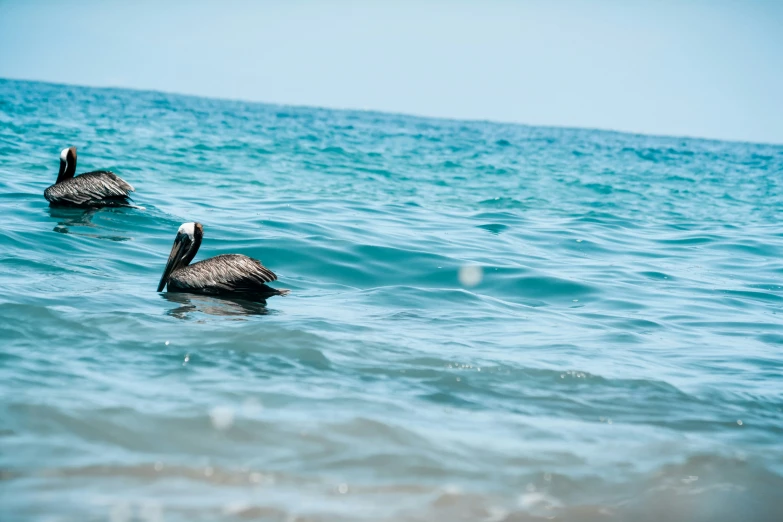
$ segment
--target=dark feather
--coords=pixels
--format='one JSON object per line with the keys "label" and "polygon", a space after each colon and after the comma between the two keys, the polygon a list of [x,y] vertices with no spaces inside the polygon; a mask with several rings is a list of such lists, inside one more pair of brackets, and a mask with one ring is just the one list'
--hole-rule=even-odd
{"label": "dark feather", "polygon": [[131,185],[110,171],[95,171],[82,174],[48,187],[44,193],[46,199],[54,205],[89,206],[100,206],[127,203],[130,193],[135,190]]}
{"label": "dark feather", "polygon": [[288,291],[275,289],[264,284],[277,280],[276,275],[259,261],[241,254],[225,254],[204,260],[176,270],[172,273],[168,283],[168,291],[176,291],[217,295],[234,293],[256,295],[260,297],[267,297],[273,295],[284,295]]}

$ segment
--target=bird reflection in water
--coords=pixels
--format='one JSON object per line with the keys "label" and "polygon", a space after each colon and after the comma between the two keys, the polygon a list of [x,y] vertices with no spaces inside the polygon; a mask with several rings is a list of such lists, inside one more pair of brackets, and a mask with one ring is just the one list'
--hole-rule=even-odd
{"label": "bird reflection in water", "polygon": [[102,239],[107,239],[113,241],[127,241],[132,238],[123,236],[77,232],[71,229],[82,227],[99,228],[92,221],[95,215],[100,211],[106,211],[111,212],[120,209],[105,210],[97,208],[61,207],[48,207],[50,217],[59,221],[53,230],[58,233],[78,235],[85,237],[92,237]]}
{"label": "bird reflection in water", "polygon": [[165,313],[180,319],[189,319],[191,314],[197,312],[217,316],[243,318],[241,317],[267,315],[271,312],[267,308],[265,300],[253,301],[234,298],[217,297],[195,294],[172,292],[160,294],[164,299],[181,306],[169,310]]}

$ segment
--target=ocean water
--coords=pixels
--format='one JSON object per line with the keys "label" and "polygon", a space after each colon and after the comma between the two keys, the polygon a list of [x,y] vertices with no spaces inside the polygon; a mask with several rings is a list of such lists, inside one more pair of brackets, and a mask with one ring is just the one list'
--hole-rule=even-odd
{"label": "ocean water", "polygon": [[[0,93],[0,519],[10,521],[414,520],[418,521],[645,520],[783,520],[783,146],[749,144],[267,105],[164,94],[1,80]],[[155,292],[177,228],[185,221],[201,221],[206,232],[198,260],[221,253],[242,253],[262,260],[292,293],[261,304]],[[78,172],[109,168],[135,186],[138,209],[70,210],[49,208],[41,192],[56,179],[59,150],[71,144],[79,148]]]}

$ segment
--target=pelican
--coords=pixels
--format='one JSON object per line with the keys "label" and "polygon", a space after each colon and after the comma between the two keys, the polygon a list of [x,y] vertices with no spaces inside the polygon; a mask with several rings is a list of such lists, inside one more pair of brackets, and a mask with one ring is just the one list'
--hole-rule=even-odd
{"label": "pelican", "polygon": [[81,174],[75,177],[77,158],[76,147],[69,147],[61,151],[60,158],[60,167],[56,183],[45,190],[44,195],[52,206],[102,207],[107,206],[129,206],[129,194],[135,190],[131,185],[110,171],[95,171]]}
{"label": "pelican", "polygon": [[289,290],[271,288],[267,283],[277,280],[277,276],[259,261],[241,254],[226,254],[206,259],[190,265],[201,244],[203,236],[203,226],[195,221],[180,226],[157,290],[159,293],[168,285],[168,292],[184,292],[220,296],[231,296],[249,299],[265,299],[272,296],[289,294]]}

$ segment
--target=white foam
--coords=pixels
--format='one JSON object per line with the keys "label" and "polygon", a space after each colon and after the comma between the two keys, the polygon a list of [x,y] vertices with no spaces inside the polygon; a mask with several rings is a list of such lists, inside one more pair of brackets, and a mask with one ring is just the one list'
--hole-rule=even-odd
{"label": "white foam", "polygon": [[482,281],[483,273],[481,266],[467,265],[460,268],[458,274],[458,278],[461,284],[466,287],[472,287],[478,285]]}

